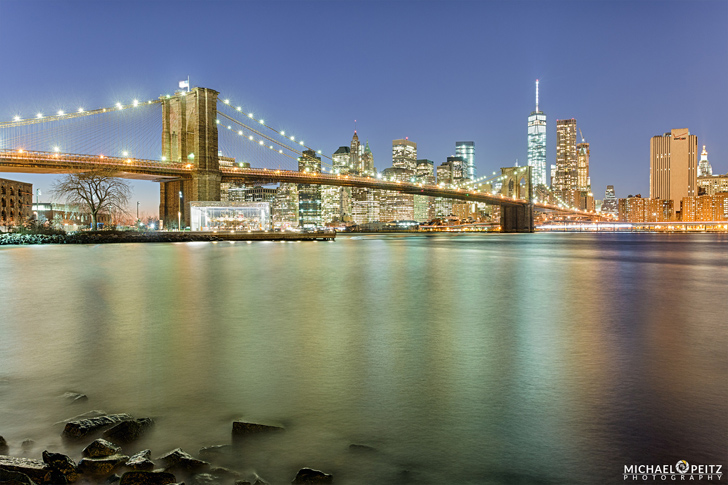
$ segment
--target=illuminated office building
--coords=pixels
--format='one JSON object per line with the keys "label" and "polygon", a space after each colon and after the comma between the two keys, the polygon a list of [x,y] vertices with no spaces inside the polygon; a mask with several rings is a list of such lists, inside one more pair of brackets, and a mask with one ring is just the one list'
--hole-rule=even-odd
{"label": "illuminated office building", "polygon": [[664,135],[652,137],[650,147],[650,198],[674,201],[675,211],[680,210],[679,206],[684,198],[697,196],[697,151],[698,143],[697,136],[689,134],[689,129],[674,129]]}
{"label": "illuminated office building", "polygon": [[539,110],[539,98],[538,87],[539,81],[536,79],[536,109],[528,116],[528,165],[532,167],[533,186],[547,185],[546,146],[546,114]]}
{"label": "illuminated office building", "polygon": [[476,169],[474,163],[474,141],[460,141],[456,143],[456,156],[461,157],[464,162],[464,178],[474,180],[476,176]]}
{"label": "illuminated office building", "polygon": [[[322,197],[321,192],[321,185],[313,184],[298,184],[298,205],[299,227],[316,227],[322,225],[321,201]],[[321,158],[317,157],[315,151],[311,150],[304,150],[298,160],[299,172],[320,173],[321,169]]]}

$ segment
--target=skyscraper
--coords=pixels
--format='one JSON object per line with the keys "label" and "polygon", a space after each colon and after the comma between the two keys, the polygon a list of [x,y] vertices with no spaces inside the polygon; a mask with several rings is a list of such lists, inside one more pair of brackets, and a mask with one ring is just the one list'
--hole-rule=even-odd
{"label": "skyscraper", "polygon": [[576,136],[577,124],[574,118],[566,120],[557,120],[557,131],[556,176],[553,185],[553,189],[557,195],[563,197],[566,191],[577,190],[578,177],[577,174],[577,159]]}
{"label": "skyscraper", "polygon": [[705,148],[705,145],[703,145],[703,149],[701,153],[701,156],[698,168],[698,177],[712,176],[712,167],[707,157],[708,154]]}
{"label": "skyscraper", "polygon": [[359,174],[365,176],[371,176],[375,175],[376,169],[375,171],[373,156],[367,140],[363,153],[360,158]]}
{"label": "skyscraper", "polygon": [[577,190],[589,192],[591,190],[590,183],[589,167],[590,159],[590,152],[589,143],[585,141],[582,136],[582,142],[576,145],[577,153]]}
{"label": "skyscraper", "polygon": [[528,116],[528,165],[532,167],[533,186],[542,185],[548,185],[547,177],[546,156],[546,115],[539,110],[539,81],[536,79],[536,109]]}
{"label": "skyscraper", "polygon": [[474,181],[476,175],[476,171],[474,163],[474,141],[460,141],[456,143],[456,156],[461,157],[465,161],[464,172],[464,177]]}
{"label": "skyscraper", "polygon": [[360,166],[361,146],[356,130],[355,130],[351,141],[350,148],[350,171],[360,172]]}
{"label": "skyscraper", "polygon": [[697,149],[698,143],[697,136],[689,134],[689,129],[674,129],[664,135],[652,137],[650,147],[650,198],[673,200],[675,211],[679,209],[683,198],[696,196],[697,174]]}
{"label": "skyscraper", "polygon": [[[314,227],[322,225],[321,200],[321,186],[313,184],[298,184],[298,205],[299,227]],[[319,173],[321,170],[321,158],[316,156],[315,150],[304,150],[298,160],[299,171]]]}
{"label": "skyscraper", "polygon": [[416,142],[409,141],[407,137],[404,139],[393,140],[392,149],[392,163],[393,167],[406,169],[411,171],[414,173],[416,169],[417,159],[417,146]]}
{"label": "skyscraper", "polygon": [[605,193],[605,197],[602,203],[601,212],[610,214],[617,215],[618,211],[618,200],[616,196],[615,190],[613,185],[607,185]]}

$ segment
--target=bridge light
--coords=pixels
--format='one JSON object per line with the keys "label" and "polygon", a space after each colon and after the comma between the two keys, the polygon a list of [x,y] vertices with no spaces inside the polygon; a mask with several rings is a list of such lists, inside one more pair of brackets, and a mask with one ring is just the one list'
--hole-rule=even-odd
{"label": "bridge light", "polygon": [[137,107],[139,103],[137,99],[134,99],[133,102],[133,106],[136,107]]}
{"label": "bridge light", "polygon": [[239,105],[236,109],[238,110],[236,111],[242,111],[242,109]]}
{"label": "bridge light", "polygon": [[285,131],[281,131],[280,133],[283,137],[285,135]]}
{"label": "bridge light", "polygon": [[259,122],[260,124],[264,124],[264,120],[262,119],[260,119]]}
{"label": "bridge light", "polygon": [[39,113],[35,116],[39,119],[43,118],[43,117],[42,113]]}
{"label": "bridge light", "polygon": [[318,154],[322,154],[322,151],[320,150],[317,151]]}
{"label": "bridge light", "polygon": [[188,156],[188,159],[194,159],[195,157],[194,153],[190,153]]}
{"label": "bridge light", "polygon": [[162,161],[166,161],[167,160],[166,156],[162,156],[161,159]]}
{"label": "bridge light", "polygon": [[290,140],[295,141],[295,137],[293,135],[292,137],[291,135]]}
{"label": "bridge light", "polygon": [[84,109],[80,107],[78,109],[78,113],[83,113],[84,111]]}
{"label": "bridge light", "polygon": [[232,129],[231,125],[228,125],[227,127],[230,131]]}
{"label": "bridge light", "polygon": [[218,119],[216,119],[216,124],[220,124],[220,120]]}
{"label": "bridge light", "polygon": [[300,142],[299,140],[299,145],[303,146],[304,144],[305,143],[301,140]]}
{"label": "bridge light", "polygon": [[225,99],[224,102],[225,104],[229,104],[229,99]]}
{"label": "bridge light", "polygon": [[264,141],[262,140],[260,140],[259,143],[260,145],[264,145]]}
{"label": "bridge light", "polygon": [[128,152],[127,151],[123,151],[122,154],[125,158],[126,157],[128,156]]}
{"label": "bridge light", "polygon": [[117,101],[116,106],[118,109],[122,109],[123,107],[121,103],[119,101],[118,103]]}
{"label": "bridge light", "polygon": [[59,110],[57,113],[57,115],[62,116],[64,115],[64,111],[63,110]]}
{"label": "bridge light", "polygon": [[99,158],[102,159],[104,158],[104,155],[99,155]]}
{"label": "bridge light", "polygon": [[238,133],[239,135],[243,135],[243,131],[241,130],[239,130]]}
{"label": "bridge light", "polygon": [[278,151],[281,155],[283,152],[280,148]]}
{"label": "bridge light", "polygon": [[249,113],[248,116],[249,118],[253,118],[253,113]]}
{"label": "bridge light", "polygon": [[20,119],[20,116],[16,115],[14,118],[14,121],[20,121],[21,117]]}
{"label": "bridge light", "polygon": [[251,134],[249,137],[249,141],[250,139],[251,141],[255,139],[254,138]]}
{"label": "bridge light", "polygon": [[59,152],[59,147],[57,146],[55,146],[54,149],[55,152]]}

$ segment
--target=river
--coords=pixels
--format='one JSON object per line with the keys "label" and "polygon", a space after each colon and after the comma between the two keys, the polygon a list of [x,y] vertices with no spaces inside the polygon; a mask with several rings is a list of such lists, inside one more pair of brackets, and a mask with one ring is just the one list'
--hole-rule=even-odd
{"label": "river", "polygon": [[[285,426],[285,433],[252,437],[224,463],[248,475],[254,472],[273,484],[290,483],[299,468],[307,465],[333,474],[338,484],[533,484],[622,483],[625,464],[728,464],[728,238],[718,234],[536,234],[339,236],[335,242],[302,243],[242,242],[0,247],[0,433],[10,444],[10,454],[39,458],[42,449],[65,452],[78,460],[82,446],[61,441],[59,421],[92,409],[156,418],[155,428],[125,452],[151,447],[154,458],[178,446],[195,455],[202,446],[230,443],[233,419]],[[69,404],[62,396],[65,391],[80,391],[90,397],[86,403]],[[377,451],[352,452],[349,444],[364,444]],[[19,444],[27,438],[36,442],[23,450]]]}

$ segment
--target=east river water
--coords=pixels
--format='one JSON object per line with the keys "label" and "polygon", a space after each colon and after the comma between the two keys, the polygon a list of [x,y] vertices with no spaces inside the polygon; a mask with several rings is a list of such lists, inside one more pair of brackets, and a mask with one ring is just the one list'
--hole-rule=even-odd
{"label": "east river water", "polygon": [[[378,235],[340,236],[333,243],[202,243],[3,247],[0,251],[0,433],[10,444],[10,454],[39,458],[42,450],[64,451],[79,459],[81,446],[62,442],[60,420],[94,409],[156,418],[154,430],[124,452],[150,447],[154,458],[178,446],[195,455],[202,446],[230,443],[233,419],[285,426],[286,432],[250,438],[226,464],[248,474],[255,472],[272,484],[290,483],[299,468],[307,465],[333,474],[338,484],[577,484],[622,483],[625,464],[674,465],[677,461],[728,466],[728,238],[719,235],[583,234],[510,234],[506,235]],[[89,402],[69,405],[62,396],[67,390],[86,393]],[[369,445],[377,451],[350,452],[349,444]],[[23,450],[20,443],[27,438],[36,442]]]}

